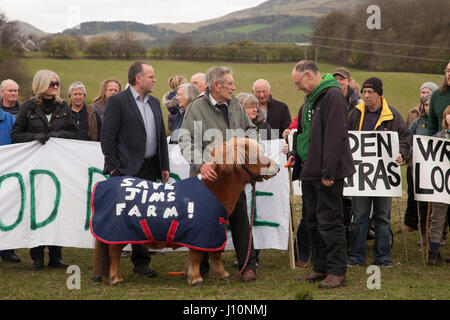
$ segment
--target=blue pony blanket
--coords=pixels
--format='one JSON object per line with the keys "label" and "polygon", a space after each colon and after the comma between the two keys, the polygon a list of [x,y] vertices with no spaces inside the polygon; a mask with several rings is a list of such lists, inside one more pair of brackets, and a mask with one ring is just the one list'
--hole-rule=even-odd
{"label": "blue pony blanket", "polygon": [[102,242],[110,244],[139,243],[163,243],[167,246],[178,245],[204,251],[222,251],[226,244],[227,236],[226,225],[227,221],[226,211],[223,206],[198,177],[193,177],[173,183],[157,183],[147,180],[126,176],[124,177],[112,177],[96,184],[91,198],[92,214],[90,226],[92,235]]}

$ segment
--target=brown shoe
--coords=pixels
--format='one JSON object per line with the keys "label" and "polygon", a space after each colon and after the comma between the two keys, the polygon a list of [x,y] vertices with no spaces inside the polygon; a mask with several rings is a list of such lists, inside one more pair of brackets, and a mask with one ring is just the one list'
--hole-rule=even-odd
{"label": "brown shoe", "polygon": [[250,269],[246,269],[242,275],[241,278],[241,280],[245,282],[254,281],[256,280],[256,272],[254,270]]}
{"label": "brown shoe", "polygon": [[338,276],[329,274],[323,281],[319,282],[318,288],[322,289],[335,288],[343,286],[347,285],[346,284],[346,276]]}
{"label": "brown shoe", "polygon": [[327,274],[325,273],[318,273],[313,270],[308,273],[304,275],[298,276],[294,279],[297,281],[307,281],[311,282],[318,281],[325,279],[327,276]]}

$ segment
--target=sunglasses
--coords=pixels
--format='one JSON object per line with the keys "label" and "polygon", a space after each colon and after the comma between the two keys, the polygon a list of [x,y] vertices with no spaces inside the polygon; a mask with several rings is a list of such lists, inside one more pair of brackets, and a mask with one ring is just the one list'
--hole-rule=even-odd
{"label": "sunglasses", "polygon": [[59,87],[60,86],[60,82],[56,81],[52,81],[51,83],[50,81],[49,87],[55,87],[55,86]]}

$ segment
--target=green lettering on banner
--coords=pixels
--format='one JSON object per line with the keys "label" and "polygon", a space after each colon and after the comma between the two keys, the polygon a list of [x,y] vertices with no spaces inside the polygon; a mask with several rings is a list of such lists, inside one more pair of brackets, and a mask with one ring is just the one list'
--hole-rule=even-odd
{"label": "green lettering on banner", "polygon": [[[50,171],[46,170],[39,169],[30,171],[30,176],[31,198],[30,202],[31,214],[31,229],[34,230],[44,227],[52,222],[56,219],[61,196],[61,186],[59,181],[54,173]],[[36,205],[35,182],[35,176],[40,174],[44,174],[49,176],[53,181],[55,185],[56,189],[56,198],[54,202],[54,207],[51,213],[47,219],[41,222],[36,222]]]}
{"label": "green lettering on banner", "polygon": [[[275,227],[279,227],[280,225],[279,223],[275,223],[275,222],[260,220],[262,221],[257,220],[257,209],[255,206],[254,221],[254,226],[260,226]],[[274,194],[270,192],[255,191],[255,200],[256,202],[256,197],[261,196],[267,196],[271,197],[275,195]]]}
{"label": "green lettering on banner", "polygon": [[2,182],[9,178],[17,178],[18,181],[20,186],[21,196],[21,205],[19,213],[17,218],[15,222],[12,224],[8,226],[4,225],[0,220],[0,231],[4,231],[4,232],[13,230],[15,227],[21,223],[23,218],[24,214],[26,199],[26,193],[25,186],[23,178],[21,174],[16,172],[17,173],[14,173],[6,174],[0,177],[0,190]]}
{"label": "green lettering on banner", "polygon": [[85,226],[84,227],[85,231],[89,230],[90,226],[90,221],[92,209],[91,206],[91,201],[93,185],[93,177],[94,173],[100,174],[104,176],[107,180],[109,177],[109,175],[104,175],[102,170],[99,169],[94,167],[89,167],[88,170],[88,183],[87,192],[86,209],[86,213]]}

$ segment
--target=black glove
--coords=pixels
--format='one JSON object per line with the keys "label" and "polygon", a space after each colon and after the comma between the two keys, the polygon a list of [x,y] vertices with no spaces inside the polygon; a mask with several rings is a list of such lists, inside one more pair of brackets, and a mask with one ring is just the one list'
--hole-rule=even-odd
{"label": "black glove", "polygon": [[44,133],[38,133],[34,136],[35,140],[37,140],[42,144],[44,145],[48,139],[48,136]]}

